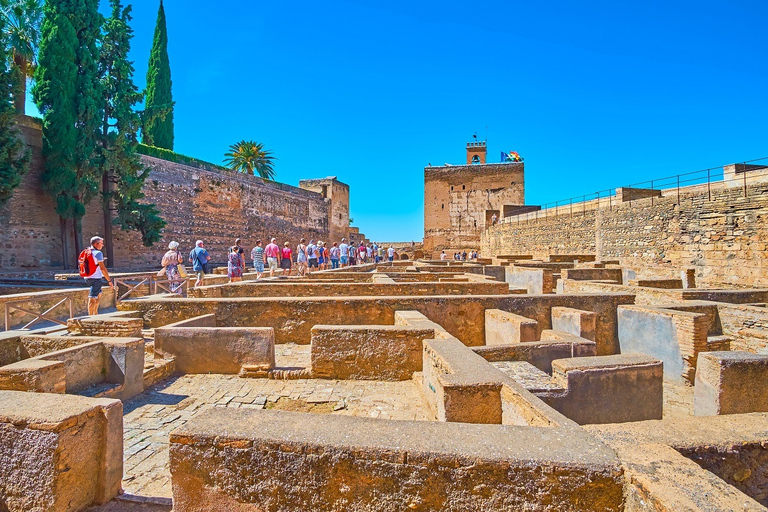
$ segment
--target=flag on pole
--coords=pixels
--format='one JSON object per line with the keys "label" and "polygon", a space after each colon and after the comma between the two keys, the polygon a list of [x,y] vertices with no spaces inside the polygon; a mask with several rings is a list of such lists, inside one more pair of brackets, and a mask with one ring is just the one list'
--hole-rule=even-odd
{"label": "flag on pole", "polygon": [[513,151],[506,153],[502,151],[501,154],[501,163],[508,162],[522,162],[523,160],[521,156],[517,152]]}

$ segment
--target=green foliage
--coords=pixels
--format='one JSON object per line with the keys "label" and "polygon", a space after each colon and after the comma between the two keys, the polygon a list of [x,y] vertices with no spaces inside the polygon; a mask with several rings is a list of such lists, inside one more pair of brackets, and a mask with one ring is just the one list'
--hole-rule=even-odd
{"label": "green foliage", "polygon": [[162,1],[160,3],[147,74],[147,82],[144,124],[142,132],[143,141],[146,145],[172,150],[174,145],[174,122],[171,73],[167,47],[168,42],[165,13]]}
{"label": "green foliage", "polygon": [[197,168],[216,172],[221,171],[230,171],[230,169],[211,163],[198,159],[184,155],[165,149],[143,144],[139,144],[137,149],[138,153],[148,156]]}
{"label": "green foliage", "polygon": [[226,166],[237,171],[253,175],[257,174],[264,179],[274,180],[275,176],[274,166],[273,168],[275,158],[270,151],[264,150],[263,144],[252,141],[247,141],[243,140],[229,147],[229,152],[225,153],[226,160],[223,162]]}
{"label": "green foliage", "polygon": [[40,25],[43,11],[41,0],[1,0],[0,5],[0,16],[4,22],[3,32],[4,36],[3,46],[13,65],[14,77],[16,84],[15,104],[17,112],[23,114],[25,110],[26,90],[26,81],[33,76],[36,63],[36,55],[40,39]]}
{"label": "green foliage", "polygon": [[0,46],[0,206],[4,205],[12,195],[13,191],[20,183],[23,176],[27,171],[30,156],[28,150],[20,139],[15,124],[15,112],[11,100],[17,88],[14,71],[8,67],[8,56],[5,52],[7,37],[7,33],[4,29],[4,20],[0,17],[0,36],[2,40]]}
{"label": "green foliage", "polygon": [[142,188],[149,173],[141,164],[137,148],[137,133],[141,125],[140,115],[132,108],[142,100],[143,95],[139,92],[133,81],[134,67],[128,59],[133,31],[128,24],[132,19],[130,6],[124,8],[120,0],[109,0],[113,11],[104,25],[99,65],[104,101],[100,145],[100,165],[102,174],[113,187],[111,191],[105,190],[103,199],[106,203],[113,202],[116,210],[116,217],[113,222],[124,230],[136,230],[142,233],[142,243],[148,247],[160,240],[162,230],[166,224],[160,217],[154,205],[138,203],[144,196]]}
{"label": "green foliage", "polygon": [[56,201],[56,211],[63,219],[81,217],[85,212],[84,205],[76,199],[78,192],[78,179],[75,163],[74,154],[77,137],[76,129],[77,111],[75,100],[75,88],[78,70],[75,60],[75,54],[78,43],[75,30],[68,17],[59,10],[56,1],[49,0],[44,9],[45,18],[42,27],[42,36],[38,60],[39,64],[35,74],[36,83],[33,89],[33,96],[38,108],[43,116],[43,155],[45,159],[45,168],[42,178],[42,189]]}

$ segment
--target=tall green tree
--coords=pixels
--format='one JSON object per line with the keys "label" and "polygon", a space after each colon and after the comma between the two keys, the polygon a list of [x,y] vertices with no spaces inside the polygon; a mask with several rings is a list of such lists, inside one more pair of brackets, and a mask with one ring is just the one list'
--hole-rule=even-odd
{"label": "tall green tree", "polygon": [[3,32],[5,36],[4,43],[4,49],[9,53],[13,63],[13,68],[16,85],[16,93],[13,98],[17,114],[25,114],[25,108],[27,85],[27,79],[33,77],[40,37],[40,27],[43,9],[41,0],[3,0],[0,4],[0,15],[4,21]]}
{"label": "tall green tree", "polygon": [[43,117],[43,154],[45,166],[41,179],[43,190],[52,197],[56,205],[55,209],[60,219],[62,258],[64,268],[68,267],[69,247],[67,233],[67,220],[85,214],[84,205],[77,200],[78,179],[74,155],[77,138],[76,127],[77,111],[75,101],[75,87],[78,71],[75,58],[78,42],[75,30],[67,16],[62,13],[54,1],[48,1],[45,6],[40,49],[35,77],[36,82],[32,92],[34,100]]}
{"label": "tall green tree", "polygon": [[[99,66],[103,95],[103,113],[99,145],[102,180],[102,191],[104,222],[104,237],[106,241],[107,258],[113,261],[112,244],[112,224],[116,224],[125,230],[133,229],[141,232],[143,244],[148,247],[160,239],[162,230],[166,223],[160,218],[154,205],[139,202],[144,196],[142,188],[150,170],[142,166],[137,151],[137,133],[141,125],[140,115],[133,108],[143,97],[133,82],[134,67],[128,58],[133,32],[130,26],[132,6],[123,7],[121,0],[111,0],[111,16],[105,20],[101,48]],[[112,218],[113,207],[117,218]]]}
{"label": "tall green tree", "polygon": [[168,42],[165,11],[162,0],[160,3],[147,74],[145,116],[142,137],[144,144],[166,149],[173,150],[174,142],[174,121],[171,72],[167,46]]}
{"label": "tall green tree", "polygon": [[275,158],[270,151],[265,150],[263,144],[252,141],[246,141],[244,140],[230,146],[229,150],[225,155],[224,165],[234,170],[248,174],[254,175],[258,174],[261,178],[266,179],[274,180],[275,176],[274,165]]}
{"label": "tall green tree", "polygon": [[76,253],[82,249],[81,220],[85,213],[85,206],[98,194],[101,178],[95,149],[101,124],[101,84],[98,78],[98,51],[97,44],[103,19],[98,12],[98,0],[47,0],[44,9],[44,16],[38,68],[35,74],[37,83],[33,89],[33,96],[43,117],[43,154],[46,159],[46,169],[43,176],[43,188],[56,200],[62,226],[62,247],[65,252],[64,264],[67,265],[67,238],[63,230],[68,218],[73,220],[74,248]]}
{"label": "tall green tree", "polygon": [[9,56],[5,51],[7,44],[8,36],[4,26],[5,20],[0,16],[0,208],[4,205],[12,195],[13,191],[20,183],[23,176],[27,171],[30,155],[24,143],[20,140],[18,131],[15,125],[16,116],[12,101],[14,94],[18,89],[14,71],[9,61]]}

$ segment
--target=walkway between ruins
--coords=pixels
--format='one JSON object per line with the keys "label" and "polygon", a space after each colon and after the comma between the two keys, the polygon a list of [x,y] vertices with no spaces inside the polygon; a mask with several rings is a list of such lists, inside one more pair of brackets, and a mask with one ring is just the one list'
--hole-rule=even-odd
{"label": "walkway between ruins", "polygon": [[[289,380],[244,379],[234,375],[185,375],[171,378],[154,386],[124,405],[124,492],[143,496],[172,497],[168,457],[169,433],[203,410],[215,407],[240,408],[268,408],[402,420],[428,420],[428,410],[414,381],[389,382],[369,381],[344,381],[311,379]],[[288,344],[275,346],[278,367],[309,367],[309,347]]]}

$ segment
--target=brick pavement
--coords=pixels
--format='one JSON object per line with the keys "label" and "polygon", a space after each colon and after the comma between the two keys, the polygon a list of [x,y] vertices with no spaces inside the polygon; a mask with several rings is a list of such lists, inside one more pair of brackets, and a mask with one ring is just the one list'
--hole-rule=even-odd
{"label": "brick pavement", "polygon": [[[124,404],[124,488],[125,492],[145,496],[172,497],[168,459],[168,441],[170,432],[183,424],[200,411],[215,407],[244,408],[288,408],[335,414],[406,420],[429,420],[429,412],[414,381],[389,382],[369,381],[345,381],[310,379],[290,380],[244,379],[234,375],[184,375],[171,378],[156,385]],[[309,346],[276,345],[277,367],[307,367],[309,360]]]}

